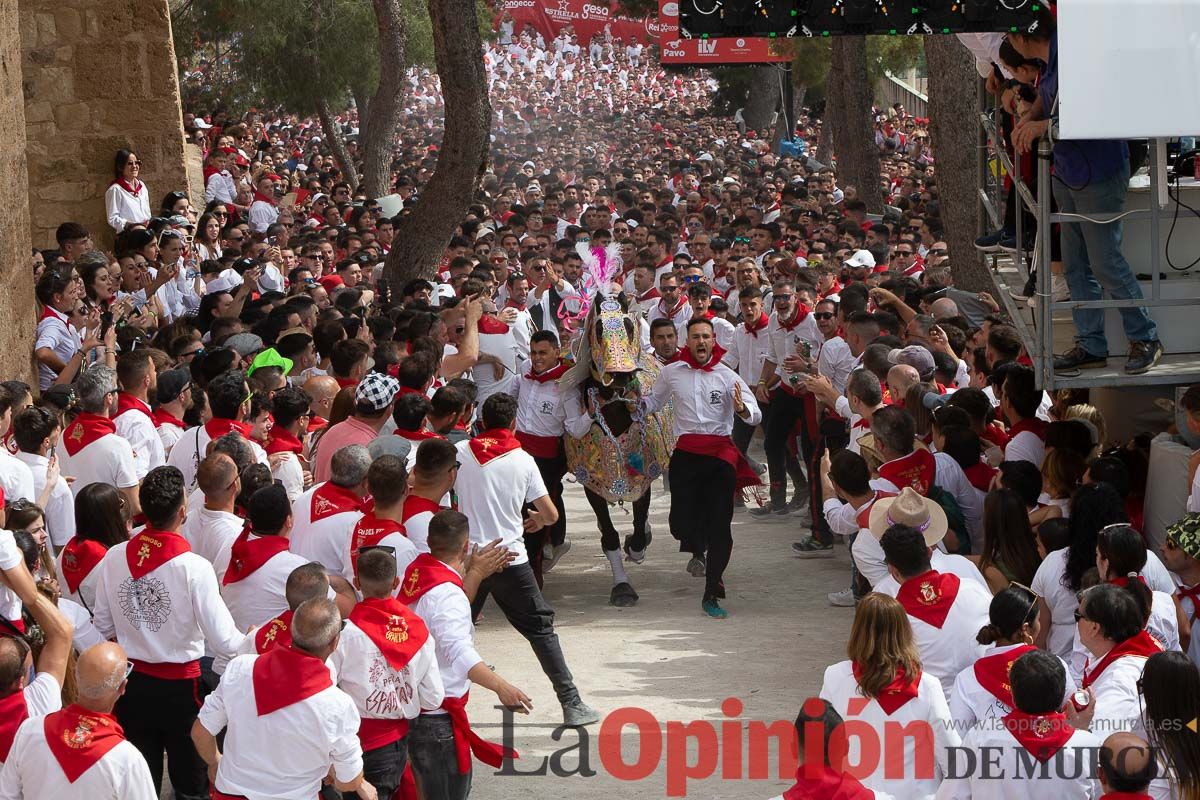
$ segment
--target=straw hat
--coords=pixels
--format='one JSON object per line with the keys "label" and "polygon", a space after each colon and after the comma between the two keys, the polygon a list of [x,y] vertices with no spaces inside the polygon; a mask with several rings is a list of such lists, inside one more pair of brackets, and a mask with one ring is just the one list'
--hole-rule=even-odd
{"label": "straw hat", "polygon": [[869,517],[869,528],[875,539],[880,539],[886,530],[894,525],[903,525],[914,528],[922,532],[927,546],[933,547],[944,538],[948,529],[947,517],[943,509],[934,501],[920,495],[910,487],[905,487],[897,497],[877,500],[872,507]]}

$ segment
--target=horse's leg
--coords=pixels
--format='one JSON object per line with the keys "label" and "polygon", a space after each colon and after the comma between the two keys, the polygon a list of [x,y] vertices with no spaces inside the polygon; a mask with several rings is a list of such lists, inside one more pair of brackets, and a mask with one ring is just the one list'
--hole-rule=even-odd
{"label": "horse's leg", "polygon": [[596,516],[601,535],[601,544],[605,555],[609,562],[613,577],[613,586],[610,596],[610,604],[625,607],[636,604],[638,597],[629,580],[624,568],[619,535],[611,519],[608,501],[603,497],[585,486],[585,495]]}
{"label": "horse's leg", "polygon": [[634,533],[625,540],[625,551],[635,563],[641,563],[644,558],[645,551],[650,542],[650,528],[648,518],[652,492],[652,484],[647,484],[644,494],[632,503]]}

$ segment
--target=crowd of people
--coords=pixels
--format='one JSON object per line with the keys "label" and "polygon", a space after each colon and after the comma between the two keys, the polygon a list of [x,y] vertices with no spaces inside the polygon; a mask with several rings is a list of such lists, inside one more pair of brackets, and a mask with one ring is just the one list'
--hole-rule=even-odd
{"label": "crowd of people", "polygon": [[[942,229],[933,156],[918,121],[900,107],[879,110],[880,185],[841,186],[833,165],[771,151],[767,138],[707,111],[712,85],[703,74],[666,73],[642,44],[513,30],[505,22],[485,53],[495,117],[489,170],[434,276],[390,286],[382,265],[436,158],[441,99],[435,74],[412,70],[388,198],[370,198],[350,186],[315,122],[283,114],[188,113],[185,125],[206,153],[204,198],[171,188],[156,207],[134,151],[118,151],[105,207],[115,246],[98,250],[85,224],[63,221],[55,248],[36,252],[36,384],[0,382],[0,629],[0,798],[158,798],[167,771],[176,798],[467,797],[474,758],[495,767],[513,754],[472,731],[465,706],[475,683],[518,714],[533,711],[531,695],[492,670],[473,642],[474,623],[488,597],[531,646],[570,727],[600,721],[576,688],[541,587],[570,548],[563,499],[567,441],[608,425],[603,407],[563,388],[594,294],[625,318],[637,350],[658,367],[637,395],[619,395],[631,419],[671,411],[670,530],[702,585],[701,612],[723,620],[734,514],[809,531],[790,547],[798,558],[828,558],[844,542],[853,564],[830,605],[856,608],[846,653],[796,720],[801,768],[787,798],[845,798],[1198,797],[1200,741],[1186,723],[1200,713],[1200,638],[1193,639],[1200,580],[1200,514],[1183,513],[1157,554],[1141,534],[1144,454],[1108,441],[1103,416],[1088,403],[1039,391],[1020,338],[991,296],[956,289]],[[600,524],[616,587],[648,556],[648,495],[623,546],[611,522]],[[925,731],[873,765],[837,731],[847,721]],[[1041,776],[954,769],[953,752],[1021,752],[1043,765]],[[796,132],[804,150],[819,141],[820,119],[802,115]],[[862,193],[879,192],[899,214],[868,217]],[[1086,750],[1087,770],[1045,766]],[[983,76],[1004,40],[978,48]],[[1200,432],[1200,387],[1183,398]],[[1032,58],[1043,36],[1008,38]],[[618,268],[594,286],[599,254]]]}

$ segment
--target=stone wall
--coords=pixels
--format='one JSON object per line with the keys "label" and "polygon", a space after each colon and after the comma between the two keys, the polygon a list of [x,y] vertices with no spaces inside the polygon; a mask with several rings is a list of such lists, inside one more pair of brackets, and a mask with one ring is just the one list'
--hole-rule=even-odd
{"label": "stone wall", "polygon": [[16,3],[0,2],[0,142],[4,143],[0,148],[0,281],[5,289],[0,295],[0,316],[4,321],[0,326],[0,374],[6,379],[21,378],[27,380],[32,376],[31,357],[35,320],[30,253],[29,216],[26,198],[28,180],[25,159],[26,137],[21,80],[21,53]]}
{"label": "stone wall", "polygon": [[[132,148],[142,162],[142,178],[149,188],[152,213],[156,212],[163,196],[171,190],[188,190],[188,181],[178,82],[167,0],[18,0],[28,167],[28,195],[34,247],[54,247],[54,228],[65,219],[80,222],[89,228],[97,245],[108,250],[115,234],[107,224],[103,196],[112,179],[113,157],[118,148]],[[0,14],[16,14],[9,0]]]}

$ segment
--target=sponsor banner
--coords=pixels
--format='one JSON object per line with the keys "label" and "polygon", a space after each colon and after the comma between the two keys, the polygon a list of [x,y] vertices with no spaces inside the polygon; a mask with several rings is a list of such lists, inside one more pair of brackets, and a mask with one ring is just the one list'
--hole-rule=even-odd
{"label": "sponsor banner", "polygon": [[593,35],[607,30],[614,39],[619,39],[627,44],[635,38],[643,44],[655,44],[659,41],[661,26],[658,15],[651,14],[639,19],[622,14],[607,0],[502,0],[495,5],[499,11],[506,12],[515,20],[517,33],[527,24],[532,25],[549,42],[568,24],[578,36],[578,43],[584,50],[580,57],[586,57],[586,49]]}
{"label": "sponsor banner", "polygon": [[659,19],[659,40],[661,48],[660,60],[662,64],[691,65],[712,65],[746,63],[784,62],[791,61],[790,56],[773,53],[775,39],[755,37],[722,37],[685,39],[679,36],[679,9],[677,0],[660,0]]}

